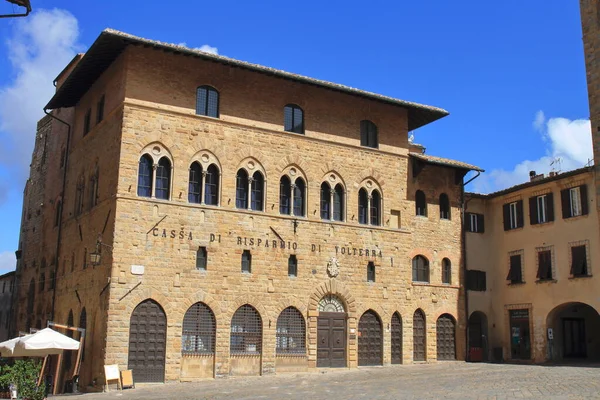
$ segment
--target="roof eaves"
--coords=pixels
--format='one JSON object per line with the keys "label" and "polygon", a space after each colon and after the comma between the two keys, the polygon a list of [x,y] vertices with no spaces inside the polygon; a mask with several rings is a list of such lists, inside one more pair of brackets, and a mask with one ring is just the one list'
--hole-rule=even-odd
{"label": "roof eaves", "polygon": [[430,164],[439,165],[467,170],[471,170],[481,172],[486,172],[482,169],[474,165],[455,160],[440,157],[432,156],[427,155],[413,152],[410,152],[409,155],[420,160]]}

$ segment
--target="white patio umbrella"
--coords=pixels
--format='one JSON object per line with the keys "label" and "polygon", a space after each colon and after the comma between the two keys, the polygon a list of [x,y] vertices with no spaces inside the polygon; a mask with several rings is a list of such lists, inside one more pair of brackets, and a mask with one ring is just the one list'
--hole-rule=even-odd
{"label": "white patio umbrella", "polygon": [[13,355],[15,347],[18,341],[27,336],[32,336],[30,335],[26,335],[26,336],[14,338],[0,343],[0,356],[3,357],[14,357]]}
{"label": "white patio umbrella", "polygon": [[0,354],[4,357],[44,357],[48,355],[60,354],[65,350],[79,350],[79,342],[50,328],[46,328],[32,334],[16,338],[0,343]]}

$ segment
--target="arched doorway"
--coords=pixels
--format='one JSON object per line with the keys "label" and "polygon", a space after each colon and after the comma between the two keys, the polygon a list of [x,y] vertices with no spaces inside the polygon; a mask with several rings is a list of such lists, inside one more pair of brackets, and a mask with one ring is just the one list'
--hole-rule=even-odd
{"label": "arched doorway", "polygon": [[454,318],[448,314],[443,314],[438,319],[436,323],[437,353],[437,360],[456,360],[456,346],[455,323]]}
{"label": "arched doorway", "polygon": [[317,321],[317,367],[346,367],[346,334],[347,326],[346,322],[347,316],[343,302],[337,296],[331,295],[326,295],[319,301],[318,305],[319,315]]}
{"label": "arched doorway", "polygon": [[367,310],[361,317],[359,321],[358,332],[358,365],[363,366],[382,365],[383,361],[383,343],[382,326],[381,321],[376,313],[372,310]]}
{"label": "arched doorway", "polygon": [[413,318],[413,361],[426,361],[426,321],[424,312],[420,309],[415,311]]}
{"label": "arched doorway", "polygon": [[147,299],[139,304],[134,310],[131,316],[130,323],[128,363],[128,368],[133,371],[134,382],[164,382],[165,366],[166,329],[167,323],[165,312],[160,305],[151,299]]}
{"label": "arched doorway", "polygon": [[391,364],[402,364],[402,323],[401,316],[397,312],[393,314],[391,321]]}
{"label": "arched doorway", "polygon": [[469,358],[469,361],[476,362],[487,361],[488,357],[488,327],[487,316],[482,312],[476,311],[471,314],[468,323]]}
{"label": "arched doorway", "polygon": [[600,316],[596,310],[588,304],[576,302],[562,304],[553,309],[548,315],[546,323],[548,328],[552,330],[545,333],[548,340],[548,351],[547,358],[550,360],[570,360],[583,359],[596,361],[600,359],[600,337],[596,334],[600,329]]}

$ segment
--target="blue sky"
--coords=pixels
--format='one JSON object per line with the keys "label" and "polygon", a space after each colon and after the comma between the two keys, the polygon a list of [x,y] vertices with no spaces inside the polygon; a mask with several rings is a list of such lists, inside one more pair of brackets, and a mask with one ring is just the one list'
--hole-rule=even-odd
{"label": "blue sky", "polygon": [[[560,156],[562,171],[580,167],[592,156],[578,1],[541,0],[490,2],[467,0],[452,2],[445,0],[382,2],[345,1],[261,2],[222,1],[214,2],[182,1],[52,1],[32,0],[34,14],[24,19],[0,19],[0,214],[3,218],[0,233],[0,273],[14,268],[14,251],[17,247],[23,186],[27,175],[36,122],[42,115],[42,107],[52,94],[52,80],[75,53],[84,51],[106,27],[161,41],[186,44],[191,47],[212,46],[219,54],[408,100],[438,106],[450,110],[450,116],[414,132],[416,141],[425,145],[429,154],[458,159],[483,167],[488,172],[469,186],[470,190],[488,192],[525,181],[529,168],[548,173],[552,158]],[[12,5],[0,0],[0,13],[11,12]]]}

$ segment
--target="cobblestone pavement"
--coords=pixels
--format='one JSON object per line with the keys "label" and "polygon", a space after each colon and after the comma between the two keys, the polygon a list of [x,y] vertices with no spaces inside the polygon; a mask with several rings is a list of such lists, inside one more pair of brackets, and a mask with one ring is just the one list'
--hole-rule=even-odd
{"label": "cobblestone pavement", "polygon": [[259,377],[244,377],[204,381],[195,383],[174,383],[155,385],[140,385],[135,389],[129,389],[125,391],[72,396],[83,400],[134,399],[175,399],[179,400],[194,399],[311,399],[499,399],[529,398],[540,399],[600,399],[600,365],[556,366],[511,365],[507,364],[473,364],[458,362],[382,367],[369,367],[349,370],[345,369],[332,369],[309,373],[287,374]]}

